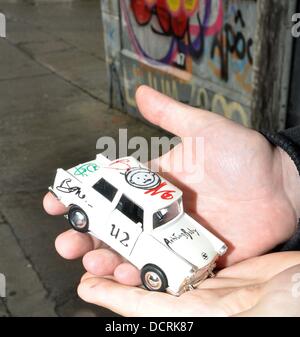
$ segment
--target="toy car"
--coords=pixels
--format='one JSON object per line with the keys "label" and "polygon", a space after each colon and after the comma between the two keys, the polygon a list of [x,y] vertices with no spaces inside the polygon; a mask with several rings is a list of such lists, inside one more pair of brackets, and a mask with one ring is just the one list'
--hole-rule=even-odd
{"label": "toy car", "polygon": [[153,172],[132,157],[128,157],[112,161],[99,154],[94,161],[81,164],[68,170],[58,169],[53,186],[48,188],[69,210],[67,217],[72,227],[79,232],[87,232],[106,243],[134,265],[141,271],[141,278],[145,288],[154,291],[166,291],[171,294],[178,295],[196,286],[203,280],[212,274],[217,258],[225,253],[227,249],[225,244],[184,212],[182,201],[182,191],[157,174]]}

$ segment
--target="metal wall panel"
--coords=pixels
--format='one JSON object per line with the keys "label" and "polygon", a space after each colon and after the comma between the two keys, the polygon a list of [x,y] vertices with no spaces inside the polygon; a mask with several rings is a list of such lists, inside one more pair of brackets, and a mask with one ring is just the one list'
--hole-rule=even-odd
{"label": "metal wall panel", "polygon": [[181,101],[194,106],[214,111],[248,126],[259,128],[279,129],[285,126],[287,100],[290,67],[292,38],[290,31],[290,16],[295,7],[295,1],[274,0],[121,0],[103,1],[103,9],[109,78],[111,85],[111,104],[121,108],[135,116],[139,116],[134,99],[135,90],[141,84],[147,84]]}

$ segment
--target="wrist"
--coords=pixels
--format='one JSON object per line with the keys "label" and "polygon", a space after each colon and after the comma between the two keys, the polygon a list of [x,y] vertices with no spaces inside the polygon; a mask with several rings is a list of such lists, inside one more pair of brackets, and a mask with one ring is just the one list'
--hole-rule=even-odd
{"label": "wrist", "polygon": [[297,217],[296,221],[300,220],[300,178],[298,170],[295,164],[287,152],[282,149],[278,147],[281,157],[282,166],[283,182],[284,189],[287,196],[295,212],[296,217]]}

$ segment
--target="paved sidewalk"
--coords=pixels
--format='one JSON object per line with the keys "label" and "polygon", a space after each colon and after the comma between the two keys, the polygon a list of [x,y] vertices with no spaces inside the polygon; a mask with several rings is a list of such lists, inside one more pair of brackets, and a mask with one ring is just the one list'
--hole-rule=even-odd
{"label": "paved sidewalk", "polygon": [[112,313],[84,303],[78,298],[76,292],[77,285],[83,271],[81,261],[65,261],[56,254],[54,247],[55,236],[69,227],[62,217],[52,218],[44,213],[41,202],[48,185],[52,183],[56,167],[67,168],[96,156],[96,140],[102,136],[114,136],[117,140],[119,128],[128,128],[129,137],[142,135],[148,139],[152,136],[160,136],[161,132],[117,111],[109,110],[107,104],[107,81],[104,58],[104,52],[99,1],[67,1],[60,4],[46,1],[28,1],[18,2],[1,0],[0,11],[7,16],[7,39],[0,39],[0,160],[1,164],[0,187],[0,273],[5,274],[7,282],[7,296],[5,300],[0,300],[0,316],[106,316]]}

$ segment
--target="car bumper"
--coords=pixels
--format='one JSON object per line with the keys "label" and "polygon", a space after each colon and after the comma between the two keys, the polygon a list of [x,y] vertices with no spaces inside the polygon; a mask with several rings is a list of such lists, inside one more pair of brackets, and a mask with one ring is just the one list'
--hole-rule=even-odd
{"label": "car bumper", "polygon": [[213,272],[216,266],[216,260],[217,260],[219,256],[217,256],[211,263],[203,268],[199,269],[195,269],[193,270],[191,275],[185,278],[179,288],[175,290],[170,288],[167,288],[167,292],[172,295],[177,296],[179,296],[188,291],[196,289],[204,280],[210,277],[214,277],[215,276]]}

